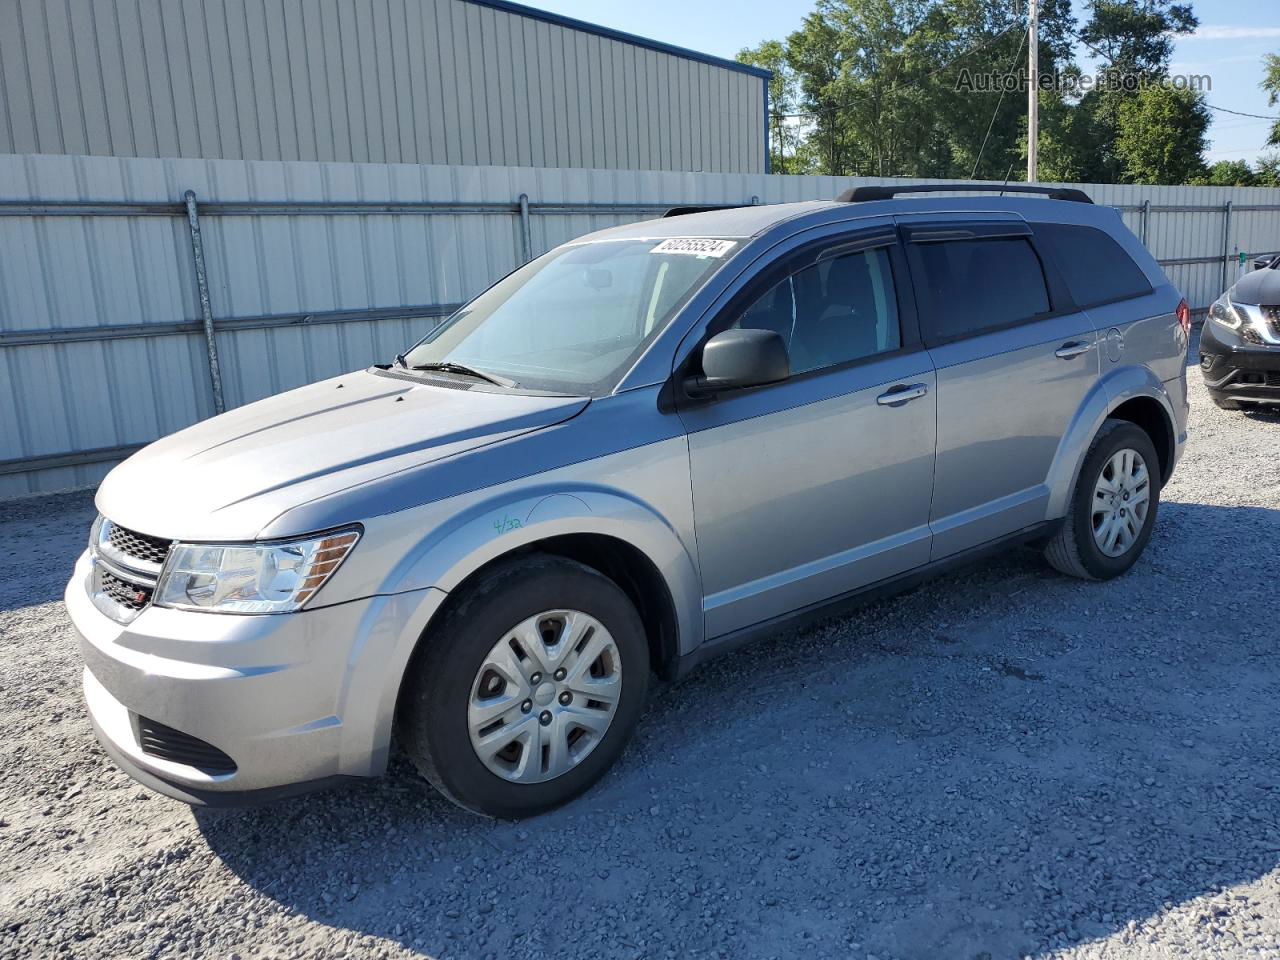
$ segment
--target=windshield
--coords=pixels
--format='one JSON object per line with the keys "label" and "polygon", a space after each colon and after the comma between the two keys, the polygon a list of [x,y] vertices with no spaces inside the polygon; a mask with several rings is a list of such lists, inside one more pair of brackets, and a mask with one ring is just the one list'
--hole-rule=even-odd
{"label": "windshield", "polygon": [[447,374],[466,377],[468,367],[478,381],[486,379],[526,389],[597,397],[612,390],[642,351],[708,276],[728,257],[738,243],[732,240],[652,240],[602,241],[561,247],[515,271],[469,303],[399,359],[408,369],[448,364]]}

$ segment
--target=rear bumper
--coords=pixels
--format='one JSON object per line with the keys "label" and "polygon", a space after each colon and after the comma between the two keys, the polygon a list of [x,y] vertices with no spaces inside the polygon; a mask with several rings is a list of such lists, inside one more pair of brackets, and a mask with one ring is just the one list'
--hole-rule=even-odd
{"label": "rear bumper", "polygon": [[[130,624],[119,624],[95,607],[86,588],[92,562],[86,553],[80,560],[63,597],[84,656],[84,696],[93,727],[106,752],[131,776],[155,790],[193,804],[261,802],[348,778],[377,775],[385,769],[400,671],[420,632],[424,609],[439,591],[365,599],[293,614],[245,616],[146,607]],[[154,728],[162,730],[158,748]]]}

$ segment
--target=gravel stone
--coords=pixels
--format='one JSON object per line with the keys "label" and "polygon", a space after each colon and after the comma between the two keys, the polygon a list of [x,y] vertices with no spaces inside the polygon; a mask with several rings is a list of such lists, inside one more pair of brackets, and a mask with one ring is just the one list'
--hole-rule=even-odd
{"label": "gravel stone", "polygon": [[1275,732],[1280,689],[1280,627],[1274,614],[1280,522],[1280,414],[1224,412],[1210,405],[1192,368],[1191,445],[1165,497],[1148,552],[1128,576],[1103,584],[1059,577],[1033,551],[1020,551],[801,632],[783,633],[714,663],[687,681],[657,692],[623,761],[598,787],[570,807],[519,825],[478,819],[437,798],[399,758],[382,780],[247,811],[195,810],[142,789],[117,770],[96,746],[80,701],[80,660],[59,597],[92,518],[91,495],[76,493],[0,504],[0,958],[261,957],[614,958],[1051,958],[1061,960],[1280,956],[1280,741]]}

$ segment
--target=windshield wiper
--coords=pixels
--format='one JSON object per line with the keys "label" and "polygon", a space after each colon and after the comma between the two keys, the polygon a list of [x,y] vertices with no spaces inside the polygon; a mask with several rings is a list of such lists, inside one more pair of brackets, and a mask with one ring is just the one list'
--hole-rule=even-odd
{"label": "windshield wiper", "polygon": [[409,365],[402,354],[397,356],[396,360],[399,365],[407,370],[420,371],[437,371],[473,377],[501,387],[510,388],[518,386],[516,381],[490,373],[473,368],[464,364],[450,361],[437,362]]}

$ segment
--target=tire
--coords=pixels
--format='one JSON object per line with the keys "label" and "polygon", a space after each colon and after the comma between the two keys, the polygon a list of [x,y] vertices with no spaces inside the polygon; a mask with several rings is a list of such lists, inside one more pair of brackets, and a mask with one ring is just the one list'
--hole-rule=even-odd
{"label": "tire", "polygon": [[1211,394],[1210,396],[1213,403],[1220,409],[1234,411],[1243,409],[1243,404],[1238,400],[1231,398],[1222,397]]}
{"label": "tire", "polygon": [[[435,788],[458,805],[482,815],[512,819],[535,815],[565,804],[591,787],[620,756],[637,722],[645,700],[649,673],[649,652],[643,625],[634,605],[616,584],[590,567],[557,556],[531,555],[500,564],[460,591],[424,637],[405,675],[400,699],[398,734],[415,767]],[[563,669],[532,684],[529,677],[559,663]],[[502,750],[494,753],[491,744],[508,741]],[[502,709],[502,716],[490,720],[490,712]],[[580,692],[588,686],[595,697]]]}
{"label": "tire", "polygon": [[[1136,561],[1148,544],[1158,511],[1160,486],[1159,460],[1149,435],[1139,427],[1127,421],[1107,419],[1095,437],[1082,465],[1064,522],[1045,548],[1046,560],[1059,572],[1082,579],[1105,580],[1124,574]],[[1132,490],[1129,502],[1118,491],[1112,508],[1117,516],[1124,509],[1123,536],[1110,547],[1112,551],[1124,547],[1116,556],[1105,551],[1095,535],[1095,500],[1097,488],[1105,470],[1115,471],[1112,459],[1126,450],[1136,452],[1146,470],[1146,510],[1136,534],[1125,545],[1121,541],[1130,535],[1136,514],[1130,504],[1138,504],[1141,490]]]}

